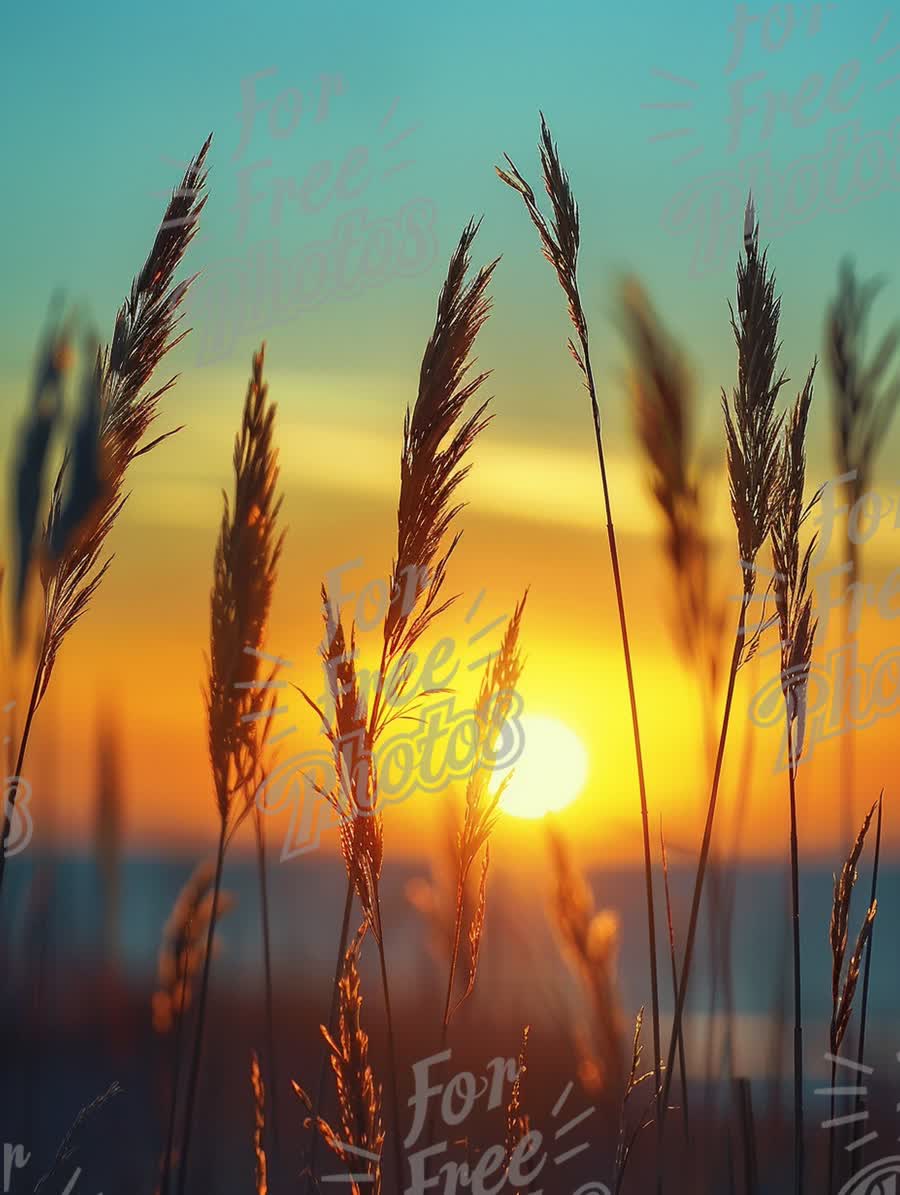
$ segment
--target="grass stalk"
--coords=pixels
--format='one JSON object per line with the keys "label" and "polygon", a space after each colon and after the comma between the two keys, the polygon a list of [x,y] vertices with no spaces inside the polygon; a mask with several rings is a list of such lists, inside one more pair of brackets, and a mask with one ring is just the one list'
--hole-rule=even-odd
{"label": "grass stalk", "polygon": [[712,836],[736,679],[746,640],[746,620],[751,594],[746,587],[741,604],[727,680],[722,719],[704,831],[695,879],[681,974],[667,1059],[662,1085],[662,1097],[660,1103],[660,1115],[664,1119],[669,1096],[678,1040],[683,1030],[683,1020],[704,884],[708,867]]}
{"label": "grass stalk", "polygon": [[[660,816],[660,842],[667,920],[669,936],[673,997],[677,1005],[679,986],[674,925],[670,893],[668,859],[663,829],[662,819]],[[690,1119],[688,1089],[688,1076],[683,1032],[678,1035],[678,1060],[680,1072],[685,1143],[690,1146]]]}
{"label": "grass stalk", "polygon": [[799,894],[799,850],[796,797],[796,767],[793,761],[793,738],[790,723],[788,729],[790,824],[791,912],[793,947],[794,1041],[794,1166],[796,1195],[802,1195],[805,1183],[804,1108],[803,1082],[803,1041],[801,975],[801,948]]}
{"label": "grass stalk", "polygon": [[403,1191],[405,1183],[399,1098],[397,1056],[393,1018],[390,999],[388,975],[383,939],[383,934],[379,933],[376,938],[378,949],[383,996],[385,1009],[388,1044],[389,1088],[393,1126],[393,1147],[397,1189]]}
{"label": "grass stalk", "polygon": [[[662,1088],[658,966],[653,883],[653,866],[645,775],[632,659],[614,521],[610,496],[600,414],[589,343],[589,332],[578,286],[577,269],[580,235],[578,208],[547,124],[542,114],[540,151],[545,184],[553,210],[553,222],[549,224],[538,208],[533,191],[507,156],[509,171],[497,168],[499,178],[522,196],[527,211],[538,232],[545,257],[554,269],[568,301],[568,312],[580,347],[569,340],[569,349],[582,374],[589,397],[601,482],[605,518],[626,676],[640,801],[650,972],[655,1088],[658,1100]],[[657,1119],[660,1147],[662,1116],[659,1108]]]}
{"label": "grass stalk", "polygon": [[277,1057],[275,1047],[273,984],[272,975],[266,845],[264,825],[261,812],[257,806],[254,811],[254,824],[257,852],[258,875],[260,888],[261,927],[263,946],[266,1036],[269,1074],[269,1092],[270,1110],[269,1119],[276,1167],[280,1156],[277,1097],[278,1086],[277,1075]]}
{"label": "grass stalk", "polygon": [[207,933],[206,948],[198,1000],[196,1020],[186,1099],[181,1153],[179,1158],[178,1195],[184,1195],[187,1186],[189,1162],[195,1116],[195,1109],[201,1064],[213,946],[224,865],[227,826],[223,818],[220,828],[212,902]]}

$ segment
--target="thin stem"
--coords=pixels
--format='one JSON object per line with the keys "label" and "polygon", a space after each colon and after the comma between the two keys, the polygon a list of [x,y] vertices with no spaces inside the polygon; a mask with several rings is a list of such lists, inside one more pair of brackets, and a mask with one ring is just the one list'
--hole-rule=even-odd
{"label": "thin stem", "polygon": [[[584,331],[581,337],[587,385],[590,398],[602,487],[610,554],[616,597],[628,688],[641,808],[651,984],[651,1004],[653,1028],[655,1088],[658,1102],[661,1088],[661,1050],[659,1008],[659,991],[652,862],[647,796],[634,680],[616,538],[612,514],[601,428],[601,421],[588,342],[586,323],[582,320]],[[662,1140],[662,1115],[657,1115],[659,1144]]]}
{"label": "thin stem", "polygon": [[268,1058],[271,1131],[276,1161],[280,1154],[277,1099],[278,1088],[275,1043],[273,991],[271,955],[265,831],[259,808],[255,806],[254,815],[260,888],[265,981],[266,1027]]}
{"label": "thin stem", "polygon": [[[404,1188],[404,1174],[397,1076],[397,1058],[392,1014],[391,1008],[385,954],[382,934],[377,939],[387,1026],[389,1065],[389,1086],[394,1126],[393,1138],[396,1170],[396,1182],[398,1191]],[[376,894],[376,901],[381,899]]]}
{"label": "thin stem", "polygon": [[462,930],[463,909],[465,877],[458,887],[454,936],[450,960],[446,997],[443,1017],[441,1043],[441,1052],[446,1048],[449,1025],[451,1017],[452,996],[454,988]]}
{"label": "thin stem", "polygon": [[[840,736],[840,780],[841,788],[840,823],[841,843],[852,842],[855,830],[854,789],[854,749],[852,695],[853,680],[845,665],[842,671],[841,713],[842,723],[842,732]],[[851,563],[851,584],[858,580],[859,562],[857,545],[852,542],[848,522],[845,526],[846,559]],[[840,646],[845,649],[850,647],[852,632],[852,602],[845,600],[842,604],[842,641]]]}
{"label": "thin stem", "polygon": [[[864,968],[862,996],[860,1011],[860,1031],[857,1055],[857,1063],[862,1068],[864,1061],[868,1008],[870,976],[874,933],[875,927],[873,922],[866,948],[866,956]],[[870,900],[870,909],[877,899],[877,889],[879,870],[881,843],[883,804],[883,791],[879,798],[875,849]],[[861,1145],[859,1155],[859,1168],[863,1169],[865,1147]],[[862,1096],[856,1095],[856,1113],[862,1110]]]}
{"label": "thin stem", "polygon": [[179,1170],[178,1195],[184,1195],[187,1183],[189,1157],[201,1060],[211,962],[225,854],[226,836],[226,821],[222,817],[219,839],[212,904],[210,913],[205,956],[198,1002],[194,1044],[187,1096],[182,1151]]}
{"label": "thin stem", "polygon": [[[441,1030],[439,1054],[443,1054],[448,1049],[449,1029],[452,1012],[452,1001],[462,932],[463,906],[466,876],[458,886],[456,915],[453,940],[450,959],[447,989]],[[437,1114],[438,1104],[436,1100],[432,1105],[427,1124],[426,1141],[426,1150],[433,1145]],[[426,1160],[426,1168],[430,1165]]]}
{"label": "thin stem", "polygon": [[[660,843],[663,866],[664,888],[669,934],[673,998],[677,1004],[678,994],[678,980],[676,956],[676,948],[669,881],[667,854],[663,832],[662,820],[660,817]],[[690,1124],[686,1057],[683,1034],[678,1035],[678,1057],[681,1081],[685,1143],[690,1146]]]}
{"label": "thin stem", "polygon": [[[23,768],[32,725],[38,704],[42,670],[40,664],[36,671],[27,714],[23,728],[15,771],[12,780],[11,788],[4,813],[3,833],[0,842],[0,894],[1,896],[5,872],[7,843],[11,832],[12,821],[19,782]],[[40,651],[42,656],[44,649],[43,644]]]}
{"label": "thin stem", "polygon": [[[181,976],[181,985],[174,1046],[174,1060],[170,1109],[167,1134],[167,1140],[160,1187],[161,1195],[169,1195],[174,1145],[178,1090],[180,1085],[181,1067],[183,1052],[183,1037],[189,949],[189,945],[183,952],[183,966]],[[188,920],[186,941],[190,943],[192,935],[193,916]]]}
{"label": "thin stem", "polygon": [[[329,1035],[334,1036],[338,1010],[339,984],[346,954],[354,891],[354,879],[352,873],[348,873],[348,879],[339,949],[335,969],[328,1023]],[[310,1149],[308,1183],[310,1191],[315,1185],[315,1166],[317,1159],[319,1139],[318,1118],[325,1095],[325,1086],[328,1070],[328,1050],[323,1041],[321,1060],[316,1099],[312,1112],[311,1121],[313,1137]]]}
{"label": "thin stem", "polygon": [[790,839],[794,983],[794,1154],[796,1195],[803,1195],[805,1172],[803,1094],[803,1065],[800,934],[799,885],[799,853],[796,802],[796,764],[794,760],[790,714],[789,710],[787,734],[791,824]]}
{"label": "thin stem", "polygon": [[745,621],[748,611],[750,595],[745,586],[730,666],[720,734],[704,833],[696,875],[682,970],[666,1067],[662,1083],[662,1097],[660,1101],[660,1117],[664,1120],[671,1084],[678,1038],[681,1031],[697,929],[704,882],[708,864],[717,800],[737,673],[746,636]]}
{"label": "thin stem", "polygon": [[831,1123],[829,1130],[828,1173],[828,1179],[826,1191],[826,1195],[833,1195],[834,1189],[834,1176],[836,1161],[836,1129],[834,1124],[836,1109],[836,1098],[834,1092],[837,1079],[837,1064],[833,1061],[831,1065],[831,1079],[830,1112],[829,1119]]}

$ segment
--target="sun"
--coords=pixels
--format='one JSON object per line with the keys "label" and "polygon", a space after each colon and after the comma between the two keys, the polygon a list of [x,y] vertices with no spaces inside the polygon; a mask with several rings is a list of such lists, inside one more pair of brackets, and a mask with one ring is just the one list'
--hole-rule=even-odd
{"label": "sun", "polygon": [[[500,801],[500,808],[517,818],[534,819],[563,809],[579,795],[587,779],[589,762],[587,751],[582,741],[574,731],[556,718],[542,715],[524,715],[521,720],[523,735],[522,751]],[[492,787],[497,787],[508,773],[502,773]]]}

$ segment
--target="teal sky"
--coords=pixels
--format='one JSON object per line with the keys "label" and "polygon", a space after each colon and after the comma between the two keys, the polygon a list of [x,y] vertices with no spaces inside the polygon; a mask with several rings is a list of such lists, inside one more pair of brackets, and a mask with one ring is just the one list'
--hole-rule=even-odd
{"label": "teal sky", "polygon": [[[686,6],[569,4],[564,17],[528,0],[519,4],[297,6],[292,3],[126,6],[99,1],[87,8],[16,6],[5,14],[2,150],[14,183],[3,190],[6,273],[0,339],[5,376],[23,374],[51,291],[61,286],[105,328],[150,238],[167,188],[210,129],[215,135],[204,241],[193,249],[190,265],[216,278],[223,262],[248,259],[253,245],[276,238],[283,257],[312,241],[329,239],[340,216],[361,206],[379,220],[417,199],[431,202],[436,212],[434,258],[412,278],[393,276],[349,300],[331,301],[266,330],[271,351],[286,368],[411,376],[431,314],[435,287],[459,229],[471,213],[484,215],[481,252],[505,255],[496,285],[497,315],[482,345],[501,387],[515,394],[515,420],[557,427],[560,410],[548,393],[568,365],[560,352],[561,298],[537,255],[533,234],[516,199],[494,179],[491,167],[505,148],[533,179],[538,108],[545,109],[569,169],[583,212],[583,286],[609,377],[613,378],[622,352],[612,323],[614,283],[621,270],[637,271],[691,354],[709,400],[731,376],[733,359],[724,300],[730,295],[741,226],[721,215],[723,250],[700,277],[693,269],[699,224],[679,236],[663,226],[663,213],[700,178],[715,173],[730,181],[705,192],[691,219],[712,226],[712,195],[738,202],[752,176],[745,160],[768,153],[775,173],[823,151],[829,132],[855,120],[863,138],[885,130],[882,190],[842,212],[828,211],[820,168],[815,218],[791,229],[761,198],[763,236],[769,227],[784,301],[785,364],[795,376],[819,349],[822,312],[841,254],[851,252],[865,273],[892,268],[900,138],[888,142],[900,87],[878,87],[899,69],[900,16],[879,2],[751,7],[743,56],[729,75],[739,7],[705,1]],[[275,178],[289,178],[298,189],[317,162],[331,160],[335,174],[350,150],[362,144],[369,150],[372,180],[357,202],[333,197],[317,215],[289,203],[277,229],[268,202]],[[292,87],[302,94],[303,109],[292,135],[275,141],[267,125],[270,108],[259,112],[248,151],[236,162],[242,81],[272,67],[277,73],[256,83],[261,103]],[[245,240],[238,240],[239,170],[267,157],[273,162],[253,179],[267,200],[256,204]],[[747,85],[748,114],[737,147],[729,149],[729,83],[753,73],[765,76]],[[345,91],[331,100],[326,119],[316,120],[323,75],[341,79]],[[258,330],[237,336],[231,360],[242,373]],[[210,314],[201,286],[190,313],[199,337]],[[767,137],[764,119],[767,91],[783,95]],[[808,123],[797,128],[787,99],[808,95],[794,112]],[[856,193],[846,164],[836,190]],[[385,169],[405,159],[414,164],[385,178]],[[683,111],[644,106],[690,101]],[[673,129],[691,130],[678,138],[650,140]],[[416,130],[391,150],[386,145],[410,127]],[[896,285],[883,307],[898,306]],[[188,369],[190,349],[177,362]]]}
{"label": "teal sky", "polygon": [[[114,544],[120,560],[69,652],[66,676],[115,674],[124,652],[139,651],[143,686],[132,732],[135,771],[152,763],[156,735],[193,767],[194,789],[203,790],[202,708],[195,694],[207,616],[209,564],[252,349],[267,339],[267,375],[278,404],[290,550],[276,624],[280,644],[312,643],[319,630],[315,578],[347,558],[390,559],[402,410],[412,400],[446,262],[467,219],[483,215],[476,261],[503,256],[493,289],[496,309],[478,343],[497,414],[468,483],[467,543],[457,562],[461,584],[505,586],[513,597],[534,582],[536,693],[578,727],[579,710],[564,703],[584,669],[584,644],[570,594],[594,610],[585,579],[601,548],[592,429],[575,370],[564,348],[568,330],[561,292],[541,256],[521,202],[493,176],[504,149],[537,186],[538,111],[546,112],[581,205],[583,237],[581,283],[591,329],[626,574],[638,601],[642,668],[658,682],[659,605],[646,548],[655,527],[628,421],[622,382],[624,351],[616,323],[616,283],[627,270],[638,274],[692,363],[702,397],[705,438],[722,460],[719,388],[734,383],[734,353],[727,308],[742,240],[744,200],[752,183],[783,296],[783,363],[797,387],[822,343],[823,318],[843,255],[851,255],[864,278],[883,270],[889,278],[876,321],[883,328],[900,310],[895,270],[900,114],[900,12],[878,1],[747,9],[708,0],[690,5],[515,4],[301,6],[295,3],[130,6],[98,0],[87,8],[16,6],[4,16],[2,103],[4,278],[0,324],[0,476],[27,388],[35,345],[52,293],[61,287],[107,341],[117,307],[146,255],[180,167],[213,131],[208,206],[186,269],[203,271],[187,307],[194,334],[171,358],[182,379],[166,401],[161,428],[183,423],[186,431],[135,467],[133,500]],[[316,253],[324,253],[330,281],[315,305],[236,319],[273,280],[257,260],[278,261],[283,284],[305,263],[304,286]],[[388,263],[347,297],[336,295],[337,249],[366,224],[370,263]],[[825,370],[813,409],[810,480],[832,476]],[[156,623],[160,564],[174,576],[157,639],[134,647],[134,622]],[[259,108],[246,152],[240,154],[243,96],[254,75]],[[899,424],[879,460],[877,483],[895,482]],[[259,195],[241,237],[241,171],[256,164],[249,186]],[[618,659],[612,619],[597,637],[598,660]],[[724,493],[715,520],[731,553],[733,534]],[[671,735],[667,700],[660,700],[651,735]],[[213,333],[225,333],[227,355],[203,360]],[[162,706],[176,670],[184,677],[175,707]],[[293,88],[302,103],[290,136],[272,135],[289,127]],[[771,181],[793,179],[800,221],[789,218],[790,187]],[[742,11],[747,36],[730,71]],[[736,102],[743,95],[744,116],[731,146]],[[364,280],[357,249],[347,273]],[[278,188],[286,197],[279,218],[272,202]],[[616,773],[616,757],[597,754]]]}

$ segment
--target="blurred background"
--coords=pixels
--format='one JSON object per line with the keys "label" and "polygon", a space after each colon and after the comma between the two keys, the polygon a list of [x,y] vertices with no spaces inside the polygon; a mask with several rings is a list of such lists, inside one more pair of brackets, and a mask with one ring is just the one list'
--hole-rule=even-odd
{"label": "blurred background", "polygon": [[[2,914],[4,1053],[1,1138],[51,1153],[79,1107],[115,1078],[126,1090],[109,1110],[112,1147],[82,1183],[151,1189],[170,1040],[153,1028],[151,1002],[163,929],[184,884],[217,839],[202,699],[213,552],[252,351],[265,339],[288,532],[268,641],[294,684],[320,692],[321,580],[342,565],[348,595],[389,572],[394,549],[401,435],[449,254],[470,215],[483,216],[475,260],[503,255],[493,288],[494,312],[478,342],[495,418],[477,447],[448,586],[463,596],[441,625],[460,661],[459,706],[472,705],[479,677],[473,631],[509,613],[526,585],[524,708],[574,732],[587,770],[553,821],[597,911],[616,916],[610,968],[626,1038],[648,991],[638,800],[625,685],[588,405],[565,349],[565,308],[519,203],[494,176],[505,151],[535,183],[540,108],[558,140],[582,213],[581,283],[592,334],[640,702],[654,843],[664,822],[676,926],[685,924],[708,787],[701,702],[671,629],[671,584],[633,425],[619,284],[637,276],[688,361],[696,395],[696,453],[707,474],[715,588],[726,602],[741,589],[725,476],[720,394],[736,380],[729,307],[750,188],[783,298],[781,332],[790,399],[819,356],[808,460],[809,491],[836,477],[826,322],[846,259],[863,281],[888,271],[868,326],[870,352],[896,319],[900,300],[891,257],[897,189],[899,18],[890,8],[833,5],[568,6],[350,6],[312,11],[281,3],[124,7],[100,1],[89,9],[15,7],[5,15],[2,149],[14,179],[2,192],[6,284],[0,296],[0,473],[7,478],[53,294],[104,341],[186,163],[211,131],[209,200],[183,272],[199,271],[184,321],[194,329],[159,371],[180,378],[163,403],[160,430],[184,429],[133,468],[127,509],[114,534],[115,563],[87,616],[67,641],[29,753],[33,839],[9,864]],[[741,671],[715,843],[735,868],[732,991],[716,990],[707,947],[699,948],[690,1001],[691,1070],[700,1089],[717,1073],[732,1028],[733,1070],[759,1083],[760,1107],[777,1112],[778,1088],[766,1085],[787,1053],[787,797],[780,722],[750,714],[779,673],[771,651]],[[831,998],[827,932],[833,881],[863,814],[886,789],[878,943],[870,999],[870,1051],[886,1084],[896,1063],[896,972],[891,937],[898,922],[900,824],[895,817],[897,633],[889,594],[863,604],[854,643],[863,667],[886,658],[882,715],[856,730],[854,791],[841,802],[838,735],[810,741],[799,780],[809,1083],[824,1077]],[[517,1054],[523,1023],[547,1066],[545,1103],[584,1065],[590,1009],[553,926],[554,867],[544,819],[505,813],[496,832],[482,973],[460,1037],[475,1058]],[[278,862],[290,815],[267,817],[282,1104],[281,1133],[301,1124],[286,1079],[313,1083],[315,1026],[325,1017],[345,882],[334,829],[313,852]],[[416,794],[386,812],[385,943],[405,1008],[400,1055],[411,1061],[435,1048],[443,979],[429,946],[429,894],[438,883],[459,788]],[[247,1054],[261,1020],[257,890],[249,828],[230,857],[224,882],[235,903],[222,923],[214,976],[204,1119],[215,1130],[200,1152],[211,1183],[229,1191],[230,1150],[214,1142],[223,1126],[248,1134]],[[863,547],[865,581],[879,593],[897,564],[900,425],[881,440],[871,484],[885,515]],[[284,756],[316,748],[314,715],[291,689],[278,722]],[[816,676],[833,677],[832,652],[847,648],[836,604],[814,653]],[[845,559],[838,533],[815,563],[820,579]],[[367,667],[378,667],[378,630],[360,637]],[[4,663],[2,702],[24,699]]]}

